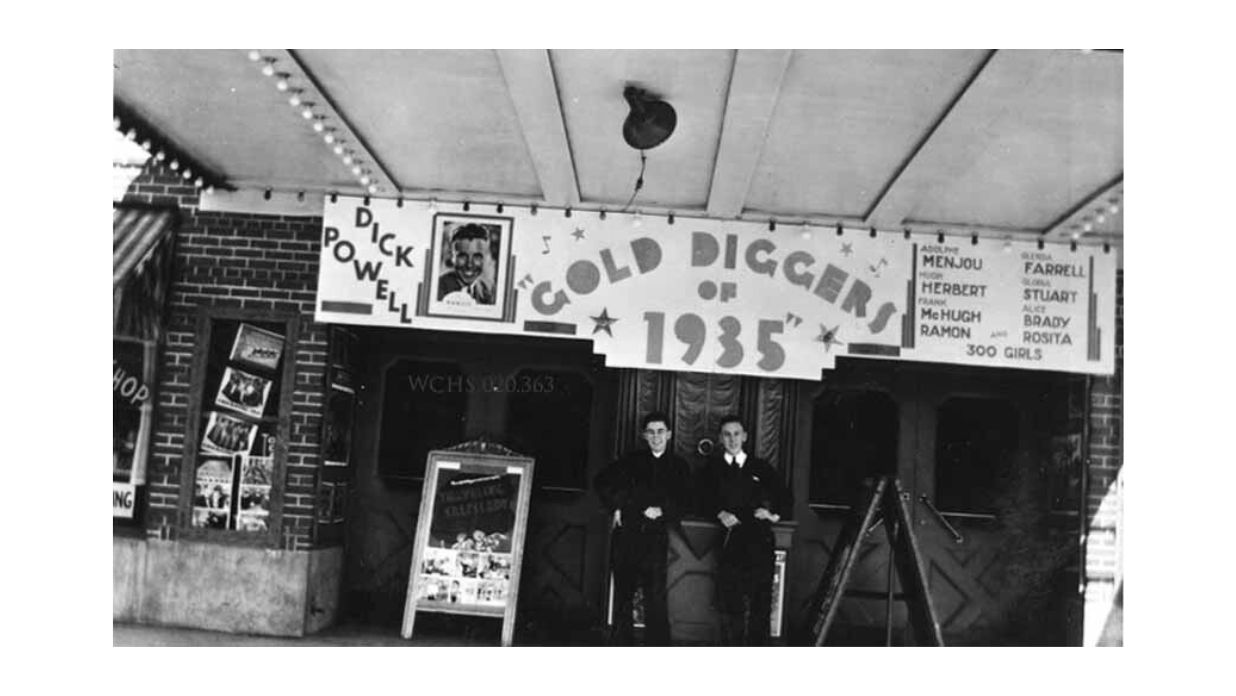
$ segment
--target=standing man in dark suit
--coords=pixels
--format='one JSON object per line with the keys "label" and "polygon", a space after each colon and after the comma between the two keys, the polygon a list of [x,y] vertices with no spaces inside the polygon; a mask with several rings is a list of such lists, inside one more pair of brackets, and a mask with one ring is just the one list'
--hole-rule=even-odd
{"label": "standing man in dark suit", "polygon": [[611,561],[614,578],[614,643],[629,646],[633,641],[632,605],[637,586],[643,590],[646,639],[648,645],[670,645],[670,639],[666,587],[667,577],[668,527],[679,525],[688,494],[689,472],[687,463],[667,449],[672,435],[666,414],[653,411],[641,420],[642,435],[649,449],[629,454],[606,467],[595,479],[594,484],[602,502],[612,515]]}
{"label": "standing man in dark suit", "polygon": [[772,580],[774,572],[774,538],[772,525],[791,509],[791,494],[782,483],[778,472],[765,460],[750,455],[743,450],[747,434],[742,420],[734,415],[723,419],[720,426],[720,438],[724,451],[714,455],[705,464],[701,484],[705,513],[717,519],[725,529],[716,576],[717,599],[722,616],[722,637],[726,645],[766,645],[769,639]]}

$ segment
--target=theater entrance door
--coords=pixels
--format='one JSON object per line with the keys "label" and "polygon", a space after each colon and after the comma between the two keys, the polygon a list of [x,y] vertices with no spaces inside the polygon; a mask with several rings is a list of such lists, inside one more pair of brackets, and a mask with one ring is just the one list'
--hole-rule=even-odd
{"label": "theater entrance door", "polygon": [[345,612],[369,622],[401,617],[427,452],[480,438],[536,459],[518,604],[517,639],[551,644],[598,623],[603,612],[606,532],[589,482],[607,459],[612,436],[615,376],[592,351],[589,342],[498,337],[409,330],[367,332],[363,337],[368,395],[362,402],[358,419],[356,491],[349,520],[345,576]]}
{"label": "theater entrance door", "polygon": [[[1063,408],[1057,387],[1066,377],[1029,371],[962,369],[871,361],[838,361],[838,369],[821,384],[805,387],[803,423],[810,437],[798,437],[801,466],[794,471],[798,490],[807,492],[810,514],[801,520],[795,547],[799,556],[796,597],[801,607],[814,588],[865,480],[889,474],[897,476],[905,492],[936,612],[947,644],[1059,644],[1065,642],[1067,605],[1075,587],[1077,517],[1052,510],[1050,465],[1054,409]],[[854,593],[843,601],[829,643],[884,644],[891,623],[893,644],[910,643],[905,602],[893,602],[890,617],[886,595],[891,580],[896,593],[902,590],[889,570],[889,550],[884,529],[879,529],[863,544],[851,587]]]}

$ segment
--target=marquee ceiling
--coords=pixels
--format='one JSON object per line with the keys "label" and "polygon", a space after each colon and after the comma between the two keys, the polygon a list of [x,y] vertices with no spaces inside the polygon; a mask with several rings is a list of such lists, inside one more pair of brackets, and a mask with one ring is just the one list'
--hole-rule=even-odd
{"label": "marquee ceiling", "polygon": [[[639,154],[624,143],[620,129],[628,111],[622,88],[632,82],[658,94],[678,111],[677,131],[663,144],[648,151],[644,183],[630,208],[646,212],[846,225],[997,236],[1046,235],[1050,238],[1120,242],[1123,229],[1123,54],[1115,51],[945,50],[256,50],[117,50],[114,55],[114,99],[241,190],[365,193],[365,187],[322,138],[329,131],[361,165],[379,196],[619,210],[630,200],[640,168]],[[289,106],[290,94],[302,97],[301,107]]]}

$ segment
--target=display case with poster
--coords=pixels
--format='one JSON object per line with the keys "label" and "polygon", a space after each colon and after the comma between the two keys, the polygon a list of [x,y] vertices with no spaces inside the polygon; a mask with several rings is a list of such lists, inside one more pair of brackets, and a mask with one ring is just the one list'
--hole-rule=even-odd
{"label": "display case with poster", "polygon": [[[192,462],[181,481],[186,494],[182,514],[187,523],[186,539],[216,539],[226,536],[249,543],[280,543],[279,525],[285,446],[291,432],[288,418],[292,408],[290,384],[294,375],[293,352],[287,349],[299,336],[298,318],[290,313],[228,308],[203,308],[198,319],[190,388],[190,413],[185,435],[185,459]],[[227,475],[221,470],[226,462]]]}
{"label": "display case with poster", "polygon": [[416,534],[402,628],[403,638],[411,638],[417,611],[489,616],[503,619],[502,645],[509,646],[512,641],[521,561],[533,471],[534,460],[489,443],[470,443],[448,450],[437,450],[429,452]]}

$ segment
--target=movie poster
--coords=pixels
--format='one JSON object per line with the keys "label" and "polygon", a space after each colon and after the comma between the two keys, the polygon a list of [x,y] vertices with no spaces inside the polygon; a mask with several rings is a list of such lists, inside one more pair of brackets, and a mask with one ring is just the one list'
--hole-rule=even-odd
{"label": "movie poster", "polygon": [[234,362],[239,362],[262,370],[273,371],[277,366],[283,350],[283,336],[259,328],[251,325],[242,323],[238,328],[229,359]]}
{"label": "movie poster", "polygon": [[234,461],[229,457],[204,457],[196,470],[192,526],[200,528],[221,529],[229,528],[234,470]]}
{"label": "movie poster", "polygon": [[355,406],[355,395],[351,392],[332,388],[328,399],[326,412],[323,422],[323,458],[325,466],[348,466],[351,448],[351,439]]}
{"label": "movie poster", "polygon": [[424,553],[420,570],[422,582],[418,599],[453,605],[503,607],[508,599],[512,563],[511,540],[514,532],[520,477],[514,474],[477,475],[444,468],[440,470],[429,543]]}
{"label": "movie poster", "polygon": [[333,493],[333,497],[331,522],[336,523],[344,522],[346,511],[349,485],[346,481],[335,482]]}
{"label": "movie poster", "polygon": [[319,484],[319,491],[317,500],[316,519],[319,524],[329,524],[333,522],[334,514],[335,494],[334,492],[335,486],[334,482],[324,481]]}
{"label": "movie poster", "polygon": [[251,531],[260,532],[269,530],[270,500],[271,487],[270,483],[273,461],[268,457],[241,457],[241,480],[239,490],[239,503],[236,528],[242,531]]}
{"label": "movie poster", "polygon": [[257,434],[257,425],[217,411],[210,411],[208,415],[201,447],[202,451],[215,454],[228,454],[247,453],[251,450]]}
{"label": "movie poster", "polygon": [[784,601],[787,551],[778,548],[775,552],[774,561],[774,575],[771,595],[770,630],[770,637],[779,638],[782,633],[782,606]]}
{"label": "movie poster", "polygon": [[1050,442],[1049,483],[1052,511],[1077,514],[1080,504],[1081,478],[1083,473],[1082,458],[1082,433],[1053,436]]}
{"label": "movie poster", "polygon": [[245,372],[231,367],[227,367],[222,378],[219,391],[215,399],[215,405],[231,409],[254,418],[259,418],[263,415],[272,385],[272,380]]}

